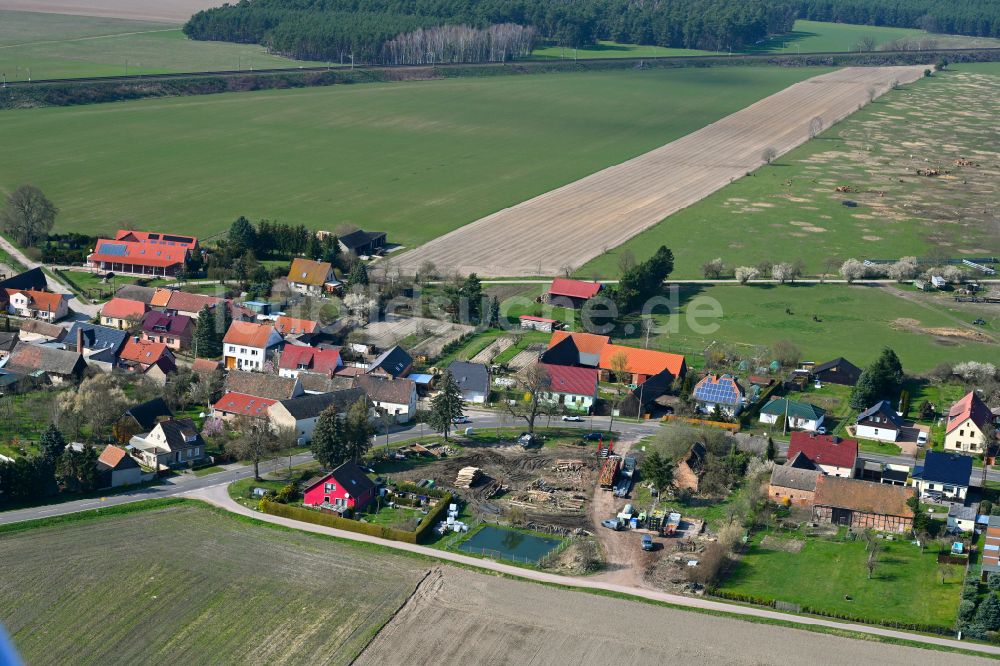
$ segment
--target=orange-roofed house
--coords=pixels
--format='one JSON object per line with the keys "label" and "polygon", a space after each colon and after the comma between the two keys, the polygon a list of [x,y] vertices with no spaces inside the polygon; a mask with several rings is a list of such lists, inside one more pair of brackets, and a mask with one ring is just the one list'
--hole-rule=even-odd
{"label": "orange-roofed house", "polygon": [[125,369],[141,373],[146,373],[156,366],[164,373],[176,371],[176,360],[171,350],[164,343],[148,341],[137,337],[131,337],[126,343],[119,355],[120,362]]}
{"label": "orange-roofed house", "polygon": [[119,230],[113,239],[98,239],[93,252],[88,257],[88,263],[97,271],[165,277],[178,275],[193,252],[199,252],[197,239],[190,236],[126,230]]}
{"label": "orange-roofed house", "polygon": [[325,286],[328,282],[332,282],[334,277],[332,265],[327,262],[322,262],[301,258],[294,258],[287,278],[289,286],[292,290],[303,294],[320,295],[324,292]]}
{"label": "orange-roofed house", "polygon": [[548,301],[555,305],[576,308],[581,308],[586,301],[599,293],[602,287],[601,283],[576,280],[565,278],[554,278],[548,292]]}
{"label": "orange-roofed house", "polygon": [[579,365],[589,367],[598,367],[604,348],[610,344],[610,337],[587,333],[573,333],[565,331],[555,331],[550,339],[549,346],[542,356],[542,362],[558,365]]}
{"label": "orange-roofed house", "polygon": [[284,315],[280,315],[275,319],[274,328],[284,336],[310,334],[315,332],[318,327],[318,323],[310,320],[291,317]]}
{"label": "orange-roofed house", "polygon": [[223,354],[225,368],[252,371],[261,371],[272,353],[280,348],[283,343],[283,337],[273,326],[251,322],[233,321],[223,340]]}
{"label": "orange-roofed house", "polygon": [[139,464],[129,455],[125,449],[114,445],[108,445],[99,456],[97,466],[100,482],[100,487],[105,488],[139,484],[142,480],[142,473]]}
{"label": "orange-roofed house", "polygon": [[602,350],[599,363],[602,381],[611,381],[618,380],[614,375],[616,371],[616,364],[623,359],[625,363],[625,370],[630,376],[629,384],[637,386],[646,382],[649,378],[666,371],[675,378],[682,378],[686,372],[686,364],[684,356],[655,350],[636,348],[612,344],[606,344]]}
{"label": "orange-roofed house", "polygon": [[989,445],[995,447],[995,442],[987,444],[986,435],[989,426],[994,423],[995,418],[988,406],[973,390],[949,408],[948,419],[944,443],[945,450],[974,454],[985,452]]}
{"label": "orange-roofed house", "polygon": [[101,321],[102,325],[121,330],[127,330],[140,322],[148,310],[147,304],[141,301],[115,297],[105,303],[100,312]]}
{"label": "orange-roofed house", "polygon": [[68,295],[36,290],[18,290],[8,289],[8,312],[22,317],[49,322],[54,322],[65,317],[68,313]]}

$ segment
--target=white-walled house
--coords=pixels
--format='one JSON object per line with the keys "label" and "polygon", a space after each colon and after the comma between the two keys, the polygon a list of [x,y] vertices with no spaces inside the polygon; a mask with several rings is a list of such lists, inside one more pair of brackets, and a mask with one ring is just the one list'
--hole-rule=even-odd
{"label": "white-walled house", "polygon": [[787,428],[817,432],[823,425],[825,414],[823,410],[811,404],[792,401],[782,398],[772,400],[761,409],[759,419],[761,423],[780,426],[787,414]]}
{"label": "white-walled house", "polygon": [[34,290],[8,290],[9,312],[27,318],[51,322],[55,322],[68,315],[68,303],[69,297],[65,294],[59,294],[50,292]]}
{"label": "white-walled house", "polygon": [[335,405],[338,414],[343,415],[360,399],[365,399],[365,394],[362,389],[352,388],[327,393],[302,395],[291,399],[278,401],[268,407],[267,414],[275,430],[293,430],[302,445],[311,441],[318,418],[330,405]]}
{"label": "white-walled house", "polygon": [[598,370],[594,368],[542,364],[548,380],[547,390],[542,394],[542,399],[548,402],[559,404],[567,411],[585,413],[589,413],[598,396]]}
{"label": "white-walled house", "polygon": [[398,423],[406,423],[413,419],[416,411],[417,401],[416,383],[410,379],[400,378],[384,378],[377,376],[367,374],[356,377],[356,386],[364,391],[371,403],[378,409],[389,415]]}
{"label": "white-walled house", "polygon": [[903,421],[897,414],[888,401],[883,400],[877,403],[867,410],[860,413],[857,417],[855,435],[860,438],[885,442],[895,442],[904,426]]}
{"label": "white-walled house", "polygon": [[971,391],[950,408],[944,444],[944,450],[969,453],[983,453],[986,447],[986,429],[994,420],[994,416],[988,406],[973,392]]}
{"label": "white-walled house", "polygon": [[271,352],[278,350],[283,342],[283,338],[272,326],[249,322],[233,321],[223,340],[223,347],[224,365],[227,370],[235,369],[239,370],[256,371],[263,370],[265,364],[269,359]]}

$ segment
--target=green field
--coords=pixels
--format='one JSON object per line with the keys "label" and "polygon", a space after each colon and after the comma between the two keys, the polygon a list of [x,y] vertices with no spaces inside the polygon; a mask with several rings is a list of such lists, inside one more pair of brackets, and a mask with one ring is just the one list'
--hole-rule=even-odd
{"label": "green field", "polygon": [[424,574],[419,561],[299,533],[256,526],[189,504],[156,510],[26,530],[0,537],[0,558],[7,574],[0,579],[0,618],[26,663],[97,664],[164,661],[174,664],[231,663],[350,663],[371,637],[405,601]]}
{"label": "green field", "polygon": [[992,47],[1000,45],[1000,40],[985,38],[933,34],[919,29],[901,28],[796,20],[791,33],[776,36],[756,45],[750,50],[756,52],[785,53],[835,52],[858,51],[859,41],[870,37],[876,49],[885,48],[890,42],[909,41],[911,48],[921,47],[925,49],[948,48]]}
{"label": "green field", "polygon": [[[652,254],[660,244],[666,244],[675,252],[675,277],[700,277],[702,264],[720,256],[729,267],[802,259],[809,274],[836,273],[839,263],[850,257],[895,259],[907,255],[923,256],[932,251],[954,258],[1000,255],[1000,237],[996,232],[995,210],[1000,137],[995,111],[1000,102],[1000,63],[968,64],[890,93],[807,143],[640,234],[617,249],[592,260],[577,272],[583,276],[615,276],[620,252],[628,250],[640,260]],[[944,171],[940,177],[917,176],[918,168],[938,168]],[[976,161],[976,166],[957,167],[954,161],[962,157]],[[835,191],[841,185],[850,187],[848,194]],[[856,203],[855,208],[843,205],[845,199]]]}
{"label": "green field", "polygon": [[0,69],[7,81],[32,80],[97,76],[141,75],[178,72],[295,67],[319,64],[297,61],[268,54],[260,45],[187,40],[177,25],[120,19],[73,16],[43,13],[0,11]]}
{"label": "green field", "polygon": [[[864,541],[842,542],[809,537],[794,537],[806,541],[798,553],[761,545],[764,534],[757,534],[732,575],[720,587],[722,591],[790,602],[829,613],[837,613],[875,621],[883,620],[952,626],[956,617],[963,576],[963,568],[955,565],[942,584],[935,553],[929,548],[922,555],[920,549],[906,540],[880,543],[883,550],[872,580],[868,579]],[[779,544],[789,536],[781,534]]]}
{"label": "green field", "polygon": [[[944,361],[994,361],[1000,353],[997,343],[977,342],[955,335],[942,335],[947,329],[964,330],[978,329],[955,320],[939,305],[940,297],[925,295],[916,302],[905,300],[887,288],[841,285],[800,284],[788,286],[762,285],[740,286],[684,286],[680,287],[675,332],[663,326],[665,317],[656,316],[662,330],[650,339],[650,348],[687,354],[690,363],[700,365],[703,350],[713,342],[729,344],[741,357],[752,357],[756,346],[766,347],[779,340],[790,340],[801,350],[803,358],[820,363],[842,355],[863,368],[874,359],[885,345],[892,347],[900,357],[906,371],[913,373],[925,372]],[[708,316],[698,321],[717,328],[699,332],[691,326],[689,313],[710,312],[716,303],[722,314],[721,319]],[[1000,313],[993,313],[989,326],[980,329],[995,337],[1000,327]],[[623,336],[618,331],[615,336],[642,347],[642,335],[638,332]],[[975,315],[967,315],[966,323]]]}
{"label": "green field", "polygon": [[203,235],[224,230],[239,214],[333,230],[345,222],[389,232],[389,242],[415,244],[669,142],[821,70],[792,68],[719,68],[559,74],[378,84],[147,100],[71,108],[50,108],[3,112],[6,158],[0,162],[0,191],[28,181],[42,188],[60,209],[57,231],[111,232],[125,219],[139,226]]}

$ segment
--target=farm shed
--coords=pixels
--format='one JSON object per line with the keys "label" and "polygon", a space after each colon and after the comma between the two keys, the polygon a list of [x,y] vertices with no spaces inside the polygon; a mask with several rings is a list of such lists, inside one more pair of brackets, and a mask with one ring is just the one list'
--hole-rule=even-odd
{"label": "farm shed", "polygon": [[917,494],[910,488],[831,476],[818,476],[814,498],[813,518],[816,522],[848,526],[853,528],[902,533],[912,529],[914,515],[906,501]]}

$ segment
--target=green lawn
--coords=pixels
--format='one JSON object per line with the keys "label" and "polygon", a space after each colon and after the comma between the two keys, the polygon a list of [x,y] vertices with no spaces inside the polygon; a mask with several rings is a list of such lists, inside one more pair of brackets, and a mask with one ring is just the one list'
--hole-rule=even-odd
{"label": "green lawn", "polygon": [[[667,325],[665,316],[656,315],[659,331],[651,338],[650,348],[686,354],[695,360],[712,341],[730,344],[739,354],[752,356],[757,345],[767,346],[779,340],[790,340],[801,350],[803,358],[821,363],[842,355],[862,368],[875,359],[884,346],[893,347],[906,370],[910,374],[924,373],[943,361],[989,360],[997,358],[997,345],[975,342],[955,337],[944,338],[897,325],[900,319],[912,319],[920,322],[920,328],[955,327],[957,323],[932,308],[928,309],[899,297],[879,287],[810,284],[791,285],[721,285],[705,286],[683,285],[679,288],[679,316],[674,318],[675,324]],[[617,339],[641,346],[641,333],[636,331],[629,335],[614,334]],[[721,312],[721,317],[712,317],[713,311]],[[710,316],[695,315],[708,312]]]}
{"label": "green lawn", "polygon": [[209,234],[223,230],[239,215],[308,224],[312,228],[334,229],[344,223],[387,231],[391,242],[413,245],[672,141],[824,69],[820,68],[732,68],[597,72],[455,79],[157,99],[71,108],[46,108],[3,112],[6,158],[0,162],[0,192],[28,181],[40,187],[60,209],[56,231],[112,232],[123,219],[145,221],[177,233]]}
{"label": "green lawn", "polygon": [[[992,212],[995,203],[996,177],[983,147],[1000,143],[994,111],[1000,103],[1000,64],[992,63],[963,65],[890,93],[790,153],[727,186],[577,269],[580,276],[617,277],[619,255],[626,249],[641,261],[663,244],[674,250],[676,278],[702,278],[702,264],[720,256],[728,267],[761,263],[803,260],[807,274],[836,273],[845,258],[895,259],[908,255],[923,256],[933,251],[954,258],[998,256],[1000,245]],[[915,169],[934,167],[949,171],[937,179],[918,176]],[[979,166],[955,167],[954,160],[974,156]],[[835,191],[840,185],[852,188],[850,194]],[[857,203],[856,207],[843,206],[845,199]]]}
{"label": "green lawn", "polygon": [[81,292],[99,301],[109,299],[121,286],[141,283],[146,286],[153,287],[160,287],[172,283],[168,280],[125,276],[116,276],[112,281],[105,283],[102,278],[95,273],[80,271],[57,271],[59,277]]}
{"label": "green lawn", "polygon": [[[956,565],[942,584],[935,553],[928,548],[922,555],[918,547],[905,540],[879,542],[883,549],[873,579],[868,579],[864,541],[844,542],[797,536],[806,542],[799,553],[764,547],[761,542],[765,534],[754,535],[748,551],[734,571],[719,589],[724,591],[789,602],[830,613],[839,613],[874,621],[885,620],[951,626],[955,621],[962,582],[963,568]],[[786,532],[778,538],[790,537]]]}
{"label": "green lawn", "polygon": [[15,11],[0,11],[0,72],[5,73],[8,81],[45,79],[229,70],[313,66],[321,63],[297,61],[268,54],[260,45],[188,40],[176,24],[117,19]]}
{"label": "green lawn", "polygon": [[[200,504],[187,503],[156,510],[70,522],[5,534],[0,541],[0,558],[8,574],[0,580],[0,619],[25,663],[101,664],[152,661],[180,664],[206,663],[296,663],[315,660],[329,664],[349,664],[402,605],[425,574],[426,566],[418,560],[291,530],[274,529],[220,514]],[[107,580],[109,553],[113,553],[113,582]],[[73,553],[72,557],[39,556],[46,553]]]}

